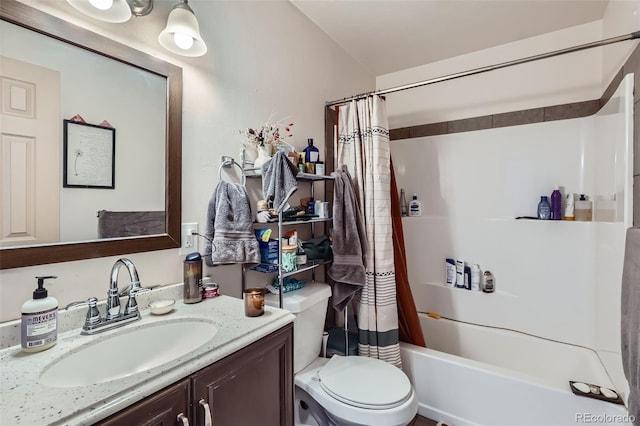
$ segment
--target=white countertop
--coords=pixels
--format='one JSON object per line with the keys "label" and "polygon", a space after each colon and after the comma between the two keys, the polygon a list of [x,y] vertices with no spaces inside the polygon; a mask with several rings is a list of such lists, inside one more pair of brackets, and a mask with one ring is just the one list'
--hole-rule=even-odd
{"label": "white countertop", "polygon": [[[157,316],[146,310],[141,310],[142,320],[126,325],[122,328],[108,331],[91,336],[79,335],[82,320],[78,321],[75,329],[61,332],[60,324],[70,321],[64,316],[65,311],[60,312],[58,341],[56,345],[45,351],[34,353],[21,352],[18,333],[18,344],[7,347],[7,342],[14,343],[16,330],[20,321],[0,324],[0,335],[4,341],[0,355],[0,425],[88,425],[119,411],[138,401],[250,344],[292,322],[295,317],[287,311],[265,306],[265,314],[258,317],[245,317],[243,300],[225,296],[220,296],[194,304],[185,304],[178,300],[174,310],[169,314]],[[211,341],[192,352],[167,364],[136,374],[109,382],[73,388],[54,388],[40,384],[38,378],[45,367],[62,356],[75,352],[97,340],[126,329],[140,327],[160,321],[187,319],[196,316],[205,317],[214,322],[219,329]],[[147,300],[160,299],[155,290],[145,295]],[[80,311],[83,319],[86,308],[69,310],[76,318]],[[127,348],[122,348],[122,357],[136,357],[134,353],[127,353]],[[181,291],[181,287],[173,286],[173,295],[177,289]],[[140,305],[146,308],[148,301]]]}

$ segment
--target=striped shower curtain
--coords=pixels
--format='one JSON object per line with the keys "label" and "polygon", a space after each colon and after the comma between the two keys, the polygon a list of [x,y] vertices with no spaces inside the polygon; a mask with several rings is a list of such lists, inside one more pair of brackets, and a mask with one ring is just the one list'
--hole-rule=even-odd
{"label": "striped shower curtain", "polygon": [[365,99],[354,101],[338,109],[338,123],[337,166],[346,165],[352,176],[354,188],[360,199],[367,235],[368,247],[365,264],[366,282],[361,292],[357,317],[359,342],[359,354],[383,360],[400,367],[399,333],[393,246],[390,189],[391,180],[389,134],[385,101],[378,96],[370,96]]}

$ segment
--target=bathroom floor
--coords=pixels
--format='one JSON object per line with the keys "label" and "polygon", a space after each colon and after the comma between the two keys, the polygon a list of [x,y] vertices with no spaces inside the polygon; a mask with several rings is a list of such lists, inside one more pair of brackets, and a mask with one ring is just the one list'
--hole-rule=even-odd
{"label": "bathroom floor", "polygon": [[415,415],[417,416],[410,422],[408,426],[436,426],[437,422],[433,420],[423,417],[419,415]]}

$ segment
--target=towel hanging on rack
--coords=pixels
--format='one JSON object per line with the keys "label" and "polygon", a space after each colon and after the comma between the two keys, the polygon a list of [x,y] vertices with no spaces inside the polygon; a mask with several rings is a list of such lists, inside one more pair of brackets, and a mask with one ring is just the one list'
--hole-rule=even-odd
{"label": "towel hanging on rack", "polygon": [[298,171],[287,157],[282,151],[278,151],[269,161],[262,165],[262,179],[263,195],[265,200],[273,200],[273,206],[277,213],[282,211],[290,196],[298,189],[296,178]]}
{"label": "towel hanging on rack", "polygon": [[249,198],[244,185],[237,183],[231,183],[221,180],[217,185],[210,200],[207,213],[207,225],[205,249],[205,260],[208,266],[235,263],[260,263],[259,245],[253,233],[252,218]]}

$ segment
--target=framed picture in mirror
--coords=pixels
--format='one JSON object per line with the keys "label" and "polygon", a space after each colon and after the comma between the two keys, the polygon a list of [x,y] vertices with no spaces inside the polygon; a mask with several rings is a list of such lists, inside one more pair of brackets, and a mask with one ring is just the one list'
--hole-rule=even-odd
{"label": "framed picture in mirror", "polygon": [[63,157],[63,187],[68,188],[92,188],[115,189],[115,128],[64,119],[63,145],[64,152]]}

